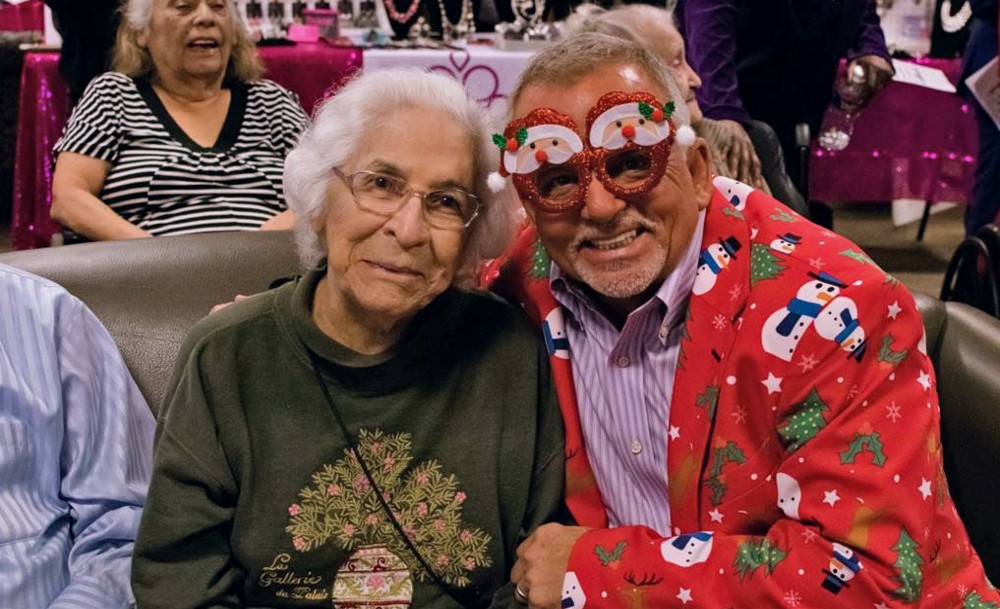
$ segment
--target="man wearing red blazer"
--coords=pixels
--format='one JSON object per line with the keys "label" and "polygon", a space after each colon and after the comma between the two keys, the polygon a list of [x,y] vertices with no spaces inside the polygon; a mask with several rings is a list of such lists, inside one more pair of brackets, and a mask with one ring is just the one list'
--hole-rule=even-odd
{"label": "man wearing red blazer", "polygon": [[1000,606],[1000,596],[987,580],[949,495],[942,465],[936,383],[920,316],[908,291],[848,240],[810,223],[781,204],[739,182],[712,176],[708,147],[694,136],[667,69],[637,44],[597,34],[579,34],[549,46],[532,58],[510,100],[512,121],[493,140],[503,153],[494,188],[512,181],[529,220],[512,251],[483,270],[483,282],[526,308],[545,333],[566,427],[567,503],[579,526],[543,525],[524,542],[512,574],[516,600],[534,607],[571,609],[633,607],[730,608],[810,607],[971,609]]}

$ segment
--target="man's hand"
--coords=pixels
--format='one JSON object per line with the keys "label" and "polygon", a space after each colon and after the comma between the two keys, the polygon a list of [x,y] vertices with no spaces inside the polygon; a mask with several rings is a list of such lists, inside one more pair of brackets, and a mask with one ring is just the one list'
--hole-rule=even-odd
{"label": "man's hand", "polygon": [[235,296],[233,301],[226,302],[217,304],[212,307],[209,314],[213,314],[217,312],[222,310],[235,302],[238,302],[246,299],[250,297],[240,294]]}
{"label": "man's hand", "polygon": [[855,58],[847,65],[848,75],[854,65],[859,65],[863,66],[867,74],[866,83],[866,88],[871,92],[865,102],[866,104],[873,95],[886,86],[891,80],[894,74],[894,70],[890,62],[882,56],[876,55],[866,55]]}
{"label": "man's hand", "polygon": [[722,136],[721,141],[722,162],[727,166],[729,176],[747,184],[759,188],[763,183],[761,172],[761,164],[750,138],[741,124],[732,120],[718,120],[717,125]]}
{"label": "man's hand", "polygon": [[517,560],[511,572],[511,580],[519,590],[525,594],[529,600],[529,606],[533,609],[560,609],[564,576],[567,568],[571,551],[576,542],[589,529],[582,527],[570,527],[557,524],[546,524],[537,528],[517,549]]}

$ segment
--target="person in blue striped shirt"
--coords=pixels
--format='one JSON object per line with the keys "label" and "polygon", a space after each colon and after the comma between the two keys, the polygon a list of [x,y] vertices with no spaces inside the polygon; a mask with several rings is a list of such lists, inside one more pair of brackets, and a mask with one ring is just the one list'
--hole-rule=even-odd
{"label": "person in blue striped shirt", "polygon": [[51,281],[0,264],[0,607],[22,609],[111,609],[129,607],[133,602],[129,579],[132,550],[150,476],[154,420],[109,333],[82,302]]}

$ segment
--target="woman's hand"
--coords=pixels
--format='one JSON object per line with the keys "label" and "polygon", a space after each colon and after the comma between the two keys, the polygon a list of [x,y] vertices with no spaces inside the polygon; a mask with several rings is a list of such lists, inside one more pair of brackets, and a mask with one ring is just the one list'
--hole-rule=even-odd
{"label": "woman's hand", "polygon": [[53,200],[50,212],[52,218],[63,226],[91,240],[115,240],[147,237],[151,236],[148,232],[129,222],[120,216],[97,197],[111,168],[109,163],[92,157],[64,151],[58,157],[53,178]]}
{"label": "woman's hand", "polygon": [[245,300],[250,297],[242,294],[237,294],[232,301],[227,302],[219,303],[213,306],[210,311],[210,315],[218,312],[224,309],[234,303],[240,301]]}
{"label": "woman's hand", "polygon": [[855,65],[859,65],[864,68],[866,76],[860,107],[867,105],[876,94],[890,82],[894,74],[894,70],[890,62],[880,55],[864,55],[854,59],[847,65],[848,75]]}
{"label": "woman's hand", "polygon": [[293,229],[295,217],[294,213],[290,210],[286,210],[274,216],[266,221],[260,226],[260,230],[288,230]]}

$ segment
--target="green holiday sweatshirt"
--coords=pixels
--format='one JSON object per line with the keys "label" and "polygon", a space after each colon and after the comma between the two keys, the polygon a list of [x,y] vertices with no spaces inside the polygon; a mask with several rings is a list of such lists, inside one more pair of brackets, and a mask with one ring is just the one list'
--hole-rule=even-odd
{"label": "green holiday sweatshirt", "polygon": [[[508,577],[519,541],[537,525],[562,518],[564,450],[562,426],[544,349],[537,332],[516,309],[491,297],[450,289],[424,308],[392,352],[376,356],[359,355],[329,338],[313,323],[309,307],[321,273],[314,272],[297,281],[233,305],[196,325],[182,350],[159,417],[154,473],[134,555],[133,588],[140,609],[211,607],[405,607],[514,606]],[[352,453],[315,376],[309,354],[315,358],[332,397],[401,530],[397,531]],[[452,593],[435,584],[403,539],[404,534]]]}

